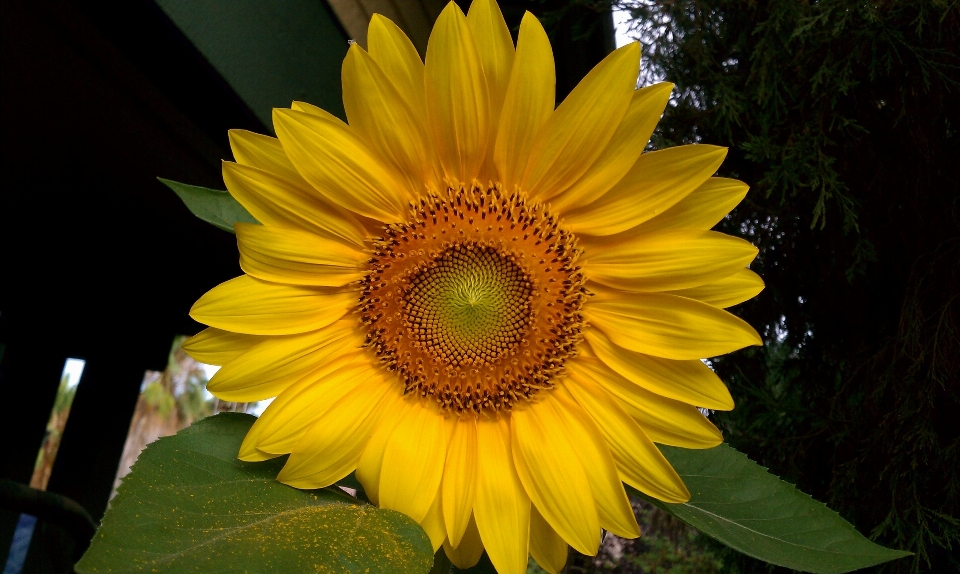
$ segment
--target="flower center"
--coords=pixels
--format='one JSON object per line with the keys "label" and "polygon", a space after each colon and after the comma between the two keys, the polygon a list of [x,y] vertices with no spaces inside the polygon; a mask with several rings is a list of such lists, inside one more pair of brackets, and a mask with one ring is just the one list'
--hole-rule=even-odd
{"label": "flower center", "polygon": [[426,264],[411,279],[410,284],[404,291],[402,315],[413,344],[441,361],[457,367],[494,364],[505,354],[509,355],[523,340],[530,318],[530,302],[532,298],[532,283],[528,275],[509,254],[505,256],[495,249],[470,242],[454,244]]}
{"label": "flower center", "polygon": [[424,197],[412,206],[408,222],[384,226],[384,236],[376,241],[369,272],[364,281],[360,305],[363,320],[368,326],[367,343],[386,367],[399,373],[406,391],[435,398],[447,410],[482,412],[509,409],[515,401],[529,399],[541,389],[551,388],[566,359],[575,353],[582,325],[583,277],[575,263],[579,254],[572,235],[559,228],[555,220],[540,204],[530,204],[520,193],[504,194],[497,185],[484,189],[475,184],[472,188],[450,188],[443,194]]}

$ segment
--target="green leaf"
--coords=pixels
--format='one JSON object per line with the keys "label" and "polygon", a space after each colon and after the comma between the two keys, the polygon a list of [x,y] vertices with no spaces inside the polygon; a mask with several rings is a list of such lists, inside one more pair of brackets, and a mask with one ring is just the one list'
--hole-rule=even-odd
{"label": "green leaf", "polygon": [[117,492],[90,547],[76,567],[79,574],[152,572],[179,573],[281,572],[288,574],[321,572],[428,573],[433,563],[433,551],[429,539],[417,523],[399,513],[362,503],[335,488],[303,492],[274,480],[285,459],[254,463],[241,462],[235,458],[243,438],[255,419],[252,415],[225,413],[204,419],[171,437],[162,438],[145,448]]}
{"label": "green leaf", "polygon": [[435,553],[433,566],[429,574],[450,574],[451,570],[453,566],[442,547]]}
{"label": "green leaf", "polygon": [[745,554],[770,563],[806,572],[829,574],[848,572],[907,556],[912,553],[885,548],[868,540],[835,512],[773,475],[727,444],[705,450],[694,450],[663,446],[658,446],[681,477],[691,493],[691,500],[682,504],[670,504],[655,500],[631,489],[636,494],[707,535]]}
{"label": "green leaf", "polygon": [[256,219],[238,202],[226,191],[212,189],[189,185],[161,178],[157,179],[175,192],[194,215],[200,219],[228,232],[234,233],[233,224],[237,222],[258,223]]}

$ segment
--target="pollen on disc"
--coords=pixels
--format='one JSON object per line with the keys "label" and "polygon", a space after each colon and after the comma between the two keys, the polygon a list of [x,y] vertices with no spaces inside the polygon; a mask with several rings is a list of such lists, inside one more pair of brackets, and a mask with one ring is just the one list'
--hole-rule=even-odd
{"label": "pollen on disc", "polygon": [[368,326],[367,343],[386,367],[397,372],[407,392],[435,398],[444,408],[460,413],[508,410],[516,401],[530,399],[539,389],[551,388],[567,357],[574,355],[582,324],[581,305],[585,293],[572,234],[563,231],[540,204],[529,204],[520,193],[504,194],[496,184],[485,189],[475,185],[471,188],[449,188],[445,194],[421,198],[412,208],[408,222],[385,226],[384,236],[377,241],[360,302],[362,317]]}

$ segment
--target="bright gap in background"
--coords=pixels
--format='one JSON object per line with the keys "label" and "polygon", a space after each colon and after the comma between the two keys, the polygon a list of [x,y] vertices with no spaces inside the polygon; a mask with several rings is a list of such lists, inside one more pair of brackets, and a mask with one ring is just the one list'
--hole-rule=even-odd
{"label": "bright gap in background", "polygon": [[[73,402],[85,365],[84,359],[68,358],[65,362],[62,372],[60,382],[46,427],[46,432],[39,449],[29,487],[40,490],[46,490]],[[25,563],[37,520],[35,516],[28,514],[21,514],[15,529],[2,574],[20,574]]]}
{"label": "bright gap in background", "polygon": [[613,14],[615,33],[615,39],[616,47],[619,48],[636,40],[631,34],[629,30],[629,26],[631,19],[629,11],[614,9]]}
{"label": "bright gap in background", "polygon": [[162,371],[145,371],[138,400],[133,414],[111,494],[111,500],[122,479],[128,472],[144,448],[157,439],[172,435],[200,419],[221,412],[240,412],[259,416],[273,399],[251,403],[236,403],[221,401],[208,392],[205,386],[221,367],[198,362],[184,352],[180,347],[187,337],[179,336],[173,340],[166,368]]}
{"label": "bright gap in background", "polygon": [[69,357],[65,362],[62,372],[60,383],[46,428],[46,433],[39,450],[30,484],[33,489],[45,490],[49,481],[52,469],[62,438],[70,412],[85,365],[84,360]]}

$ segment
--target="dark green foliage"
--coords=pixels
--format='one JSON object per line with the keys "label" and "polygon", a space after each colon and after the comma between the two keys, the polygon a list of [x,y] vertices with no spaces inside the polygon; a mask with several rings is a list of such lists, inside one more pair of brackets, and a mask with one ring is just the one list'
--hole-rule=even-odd
{"label": "dark green foliage", "polygon": [[[631,542],[615,539],[604,545],[597,559],[574,554],[569,571],[605,571],[625,574],[635,572],[666,572],[684,574],[720,572],[723,566],[720,556],[731,552],[711,549],[707,536],[724,545],[765,562],[814,573],[839,574],[907,556],[906,552],[884,548],[869,541],[833,511],[769,473],[762,467],[726,444],[714,448],[699,450],[660,446],[661,450],[690,490],[691,500],[680,504],[663,503],[629,488],[631,494],[666,514],[660,514],[641,504],[635,507],[642,512],[639,518],[645,538]],[[670,521],[671,516],[683,522]],[[663,524],[674,524],[664,530]]]}
{"label": "dark green foliage", "polygon": [[[851,0],[795,1],[676,0],[631,3],[645,51],[644,75],[677,83],[675,96],[653,141],[656,147],[701,141],[730,147],[730,154],[719,174],[743,179],[753,187],[745,202],[719,227],[756,243],[762,251],[752,267],[766,280],[767,290],[735,311],[763,332],[767,346],[716,359],[713,365],[730,385],[738,408],[715,416],[733,445],[829,505],[884,545],[912,551],[917,555],[878,567],[885,572],[943,572],[960,570],[960,458],[960,121],[960,2],[911,0],[867,2]],[[724,554],[725,569],[766,572],[767,566]]]}
{"label": "dark green foliage", "polygon": [[643,532],[640,538],[632,540],[617,540],[617,544],[610,542],[604,545],[604,550],[596,558],[584,557],[583,563],[590,564],[596,572],[607,574],[718,574],[722,571],[723,563],[715,552],[705,545],[708,538],[698,535],[697,531],[662,511],[642,501],[634,501],[634,509]]}
{"label": "dark green foliage", "polygon": [[691,494],[690,501],[680,504],[667,504],[631,491],[701,532],[736,550],[767,562],[797,569],[802,571],[837,574],[904,557],[907,553],[881,547],[867,540],[832,510],[769,473],[762,467],[727,445],[721,445],[707,450],[696,450],[664,446],[660,449],[683,480]]}

